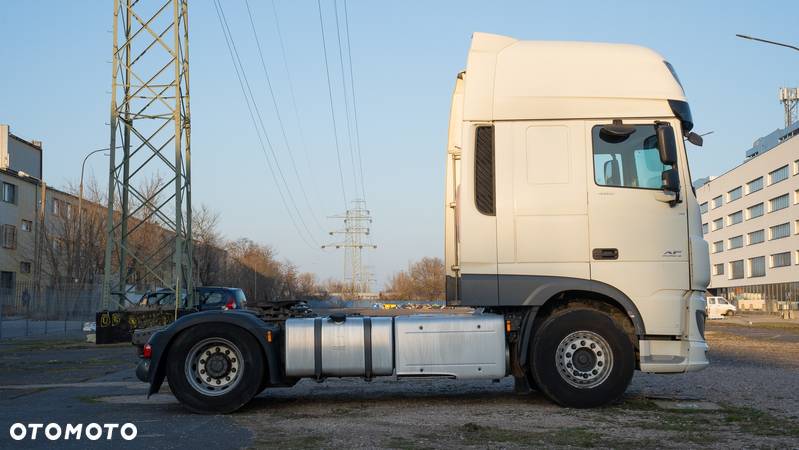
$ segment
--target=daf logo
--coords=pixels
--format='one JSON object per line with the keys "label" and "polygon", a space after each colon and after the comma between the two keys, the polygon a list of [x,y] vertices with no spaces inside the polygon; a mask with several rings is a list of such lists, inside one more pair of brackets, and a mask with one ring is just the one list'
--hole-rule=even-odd
{"label": "daf logo", "polygon": [[661,256],[669,258],[674,257],[681,257],[682,255],[682,251],[680,250],[666,250]]}

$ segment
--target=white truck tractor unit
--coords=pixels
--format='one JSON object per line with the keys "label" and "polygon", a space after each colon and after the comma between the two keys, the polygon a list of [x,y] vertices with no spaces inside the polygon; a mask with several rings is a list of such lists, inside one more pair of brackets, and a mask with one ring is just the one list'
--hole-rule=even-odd
{"label": "white truck tractor unit", "polygon": [[234,412],[267,387],[290,387],[302,378],[359,377],[498,379],[511,375],[559,404],[574,407],[594,407],[614,401],[624,393],[635,370],[658,373],[676,373],[703,369],[708,363],[704,336],[705,290],[709,281],[708,248],[702,237],[699,207],[691,186],[685,141],[700,145],[682,87],[672,66],[655,52],[639,46],[595,43],[519,41],[505,36],[474,33],[465,71],[457,75],[452,101],[446,157],[445,234],[446,292],[448,306],[474,306],[474,313],[372,317],[335,315],[328,317],[289,317],[244,311],[209,311],[186,315],[150,338],[136,373],[150,385],[149,394],[157,393],[165,378],[181,403],[192,411],[205,413]]}

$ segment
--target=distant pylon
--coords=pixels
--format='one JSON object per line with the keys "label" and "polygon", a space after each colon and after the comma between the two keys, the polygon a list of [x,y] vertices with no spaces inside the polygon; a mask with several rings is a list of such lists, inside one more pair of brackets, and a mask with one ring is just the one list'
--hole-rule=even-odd
{"label": "distant pylon", "polygon": [[345,281],[350,287],[354,295],[370,292],[370,285],[372,280],[366,266],[363,262],[363,249],[376,249],[377,246],[367,242],[370,231],[371,217],[370,212],[366,207],[365,200],[355,198],[352,202],[352,207],[343,214],[330,217],[344,220],[344,229],[329,232],[330,236],[343,235],[345,240],[339,242],[323,245],[322,248],[345,249]]}

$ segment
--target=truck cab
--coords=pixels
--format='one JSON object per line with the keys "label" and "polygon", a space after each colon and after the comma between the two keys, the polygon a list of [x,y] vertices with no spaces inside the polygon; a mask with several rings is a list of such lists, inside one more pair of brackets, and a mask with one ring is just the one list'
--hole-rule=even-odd
{"label": "truck cab", "polygon": [[574,42],[519,41],[505,36],[474,33],[466,70],[457,75],[450,114],[446,169],[445,231],[445,260],[448,304],[486,307],[498,311],[521,308],[536,314],[561,307],[575,300],[610,307],[628,320],[636,353],[636,367],[650,372],[679,372],[704,368],[706,345],[702,335],[704,319],[704,291],[709,281],[708,248],[702,237],[699,208],[691,182],[684,140],[694,125],[682,86],[672,66],[655,51],[632,45]]}

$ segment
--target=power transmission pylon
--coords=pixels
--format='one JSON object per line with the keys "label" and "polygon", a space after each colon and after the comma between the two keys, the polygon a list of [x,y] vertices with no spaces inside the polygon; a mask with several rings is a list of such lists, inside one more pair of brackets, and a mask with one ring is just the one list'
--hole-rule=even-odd
{"label": "power transmission pylon", "polygon": [[[159,2],[141,2],[134,0],[114,0],[114,6],[109,178],[103,301],[103,308],[108,310],[113,295],[121,306],[128,291],[136,285],[149,288],[160,286],[174,288],[176,307],[184,292],[188,294],[189,306],[193,304],[191,201],[188,26],[187,0],[163,0]],[[150,177],[164,177],[165,183],[150,189],[140,188]],[[153,245],[141,245],[142,239],[157,243]]]}
{"label": "power transmission pylon", "polygon": [[345,280],[351,288],[352,292],[357,298],[359,294],[370,292],[371,276],[363,262],[362,249],[376,249],[377,246],[367,242],[370,231],[370,225],[372,221],[369,210],[367,209],[365,200],[357,199],[352,201],[352,208],[347,210],[344,215],[331,216],[331,218],[344,219],[344,229],[330,232],[329,235],[344,235],[344,241],[323,245],[322,248],[345,248]]}

